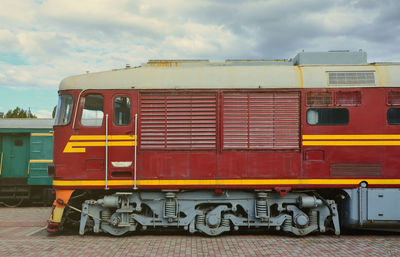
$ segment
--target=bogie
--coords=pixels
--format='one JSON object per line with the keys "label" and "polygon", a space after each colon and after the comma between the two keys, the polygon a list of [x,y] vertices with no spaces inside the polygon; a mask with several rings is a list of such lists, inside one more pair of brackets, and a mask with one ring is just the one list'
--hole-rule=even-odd
{"label": "bogie", "polygon": [[[104,232],[117,236],[133,231],[144,230],[150,227],[155,228],[164,228],[168,227],[183,228],[191,233],[199,232],[211,236],[216,236],[226,232],[243,228],[257,228],[261,227],[265,229],[282,230],[300,236],[306,235],[313,232],[327,232],[326,223],[336,234],[340,233],[336,203],[332,200],[326,200],[328,206],[321,200],[312,195],[294,192],[283,196],[271,191],[257,192],[234,190],[225,190],[222,194],[216,195],[212,190],[196,190],[173,192],[139,191],[124,193],[117,193],[95,200],[86,200],[83,204],[79,232],[82,236],[87,230],[89,219],[94,224],[91,228],[95,233]],[[274,213],[270,212],[271,206],[275,206]]]}

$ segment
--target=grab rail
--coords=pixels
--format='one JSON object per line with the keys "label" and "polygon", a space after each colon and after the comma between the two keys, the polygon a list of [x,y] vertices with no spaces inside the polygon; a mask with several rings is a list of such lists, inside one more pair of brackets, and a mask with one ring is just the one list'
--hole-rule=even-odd
{"label": "grab rail", "polygon": [[106,114],[105,132],[105,188],[107,191],[108,187],[108,114]]}
{"label": "grab rail", "polygon": [[134,188],[132,189],[137,189],[136,183],[137,177],[137,163],[136,165],[137,157],[137,126],[138,128],[137,124],[138,114],[135,114],[135,132],[134,149]]}

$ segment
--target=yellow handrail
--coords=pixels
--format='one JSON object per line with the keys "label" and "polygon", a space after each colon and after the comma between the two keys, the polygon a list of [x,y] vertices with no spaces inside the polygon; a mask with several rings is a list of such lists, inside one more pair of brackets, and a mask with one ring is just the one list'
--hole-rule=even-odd
{"label": "yellow handrail", "polygon": [[0,160],[1,158],[0,163],[0,176],[2,173],[2,168],[3,156],[3,152],[1,152],[1,155]]}

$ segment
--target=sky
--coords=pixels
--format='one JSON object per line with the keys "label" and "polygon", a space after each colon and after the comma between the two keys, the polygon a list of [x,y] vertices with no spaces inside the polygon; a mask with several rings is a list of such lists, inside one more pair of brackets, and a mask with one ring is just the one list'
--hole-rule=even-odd
{"label": "sky", "polygon": [[208,59],[212,61],[223,61],[227,59],[291,59],[300,51],[358,50],[362,49],[367,52],[369,62],[389,61],[400,61],[400,1],[396,0],[265,0],[261,1],[231,0],[117,0],[0,0],[0,113],[18,107],[29,109],[40,118],[49,118],[57,102],[59,82],[65,77],[78,74],[122,68],[127,64],[137,66],[151,59]]}

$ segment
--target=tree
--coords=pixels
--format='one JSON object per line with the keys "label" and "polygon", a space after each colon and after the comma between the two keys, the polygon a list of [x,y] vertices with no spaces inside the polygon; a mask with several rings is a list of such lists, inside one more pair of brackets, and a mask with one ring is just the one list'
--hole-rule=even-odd
{"label": "tree", "polygon": [[56,105],[53,109],[52,116],[53,120],[55,118],[56,110],[57,106]]}
{"label": "tree", "polygon": [[30,109],[28,109],[28,111],[22,109],[22,108],[17,107],[13,110],[10,110],[6,113],[5,118],[36,118],[38,117],[31,113]]}

